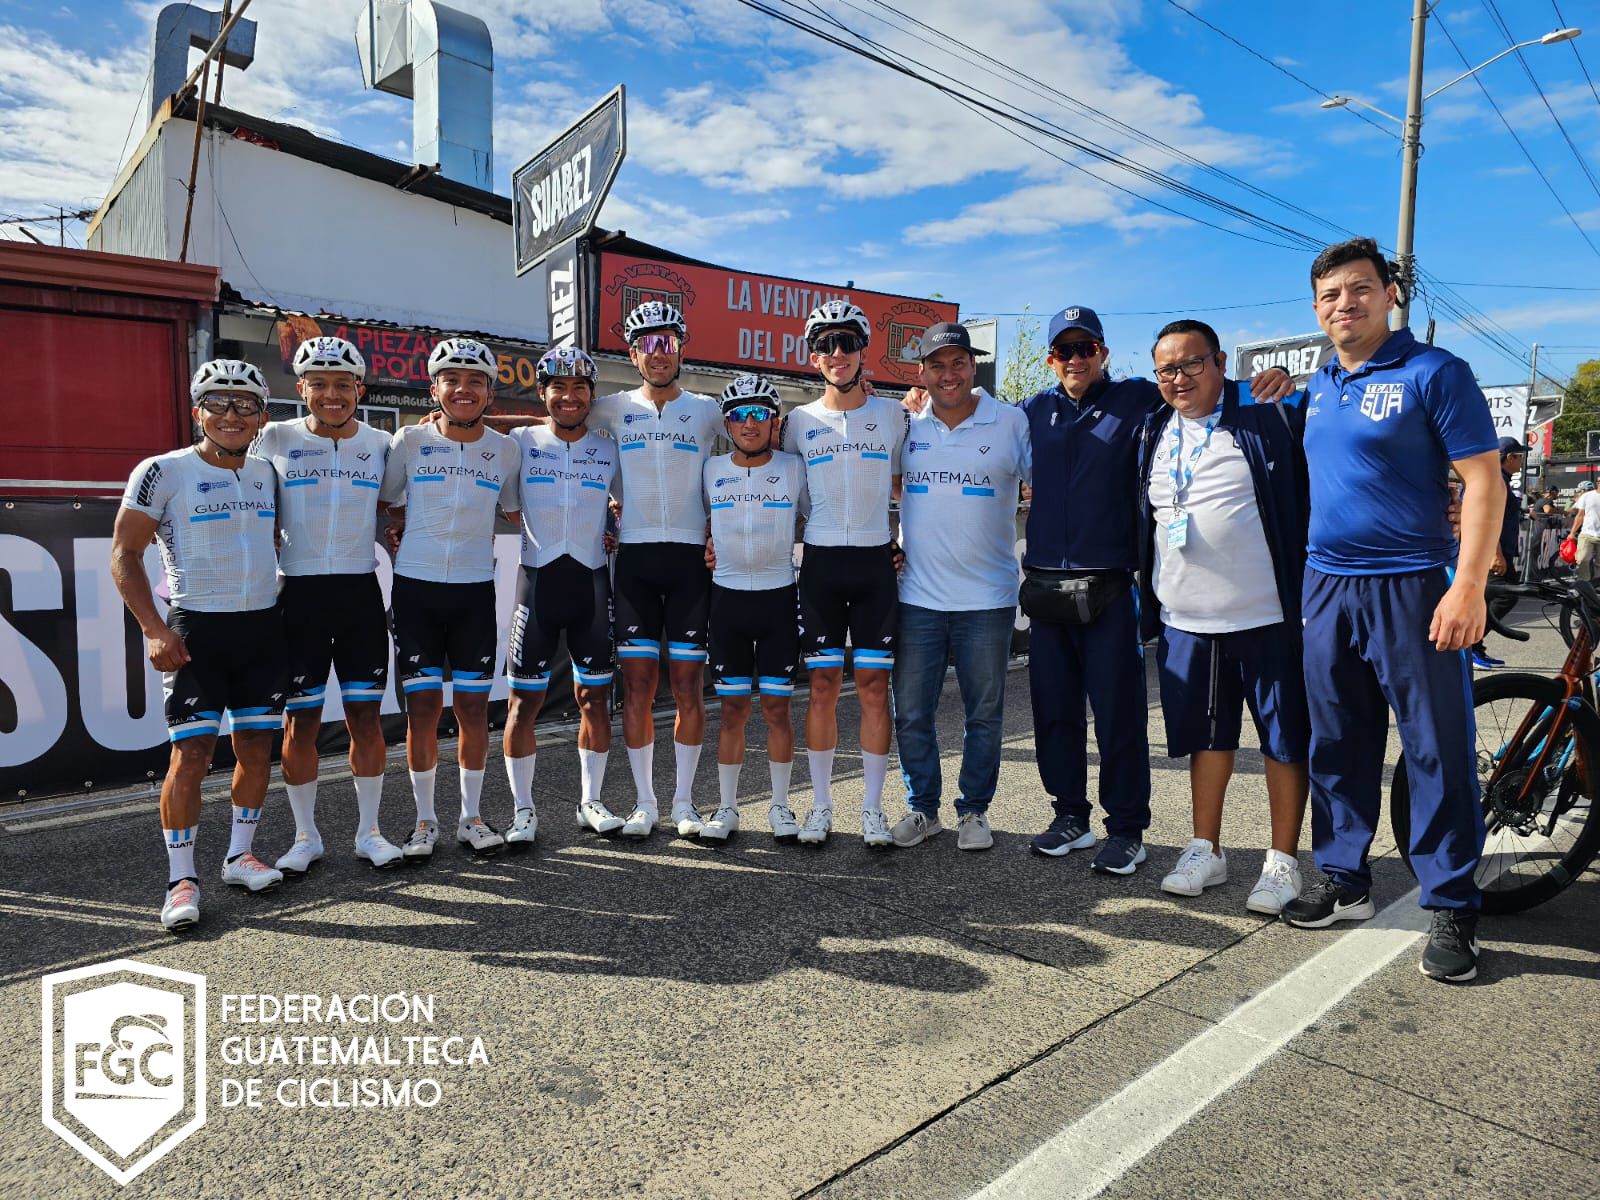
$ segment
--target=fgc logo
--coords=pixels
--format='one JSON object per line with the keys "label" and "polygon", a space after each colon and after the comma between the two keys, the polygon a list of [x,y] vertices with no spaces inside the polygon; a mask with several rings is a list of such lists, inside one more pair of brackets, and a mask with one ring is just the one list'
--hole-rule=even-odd
{"label": "fgc logo", "polygon": [[111,962],[44,976],[42,994],[42,1117],[44,1124],[121,1184],[125,1185],[205,1124],[205,980],[201,975],[120,959]]}
{"label": "fgc logo", "polygon": [[196,484],[196,491],[203,495],[215,490],[231,488],[231,483],[219,481],[203,481]]}
{"label": "fgc logo", "polygon": [[806,437],[808,441],[814,440],[818,437],[832,431],[821,427],[811,429],[806,432]]}

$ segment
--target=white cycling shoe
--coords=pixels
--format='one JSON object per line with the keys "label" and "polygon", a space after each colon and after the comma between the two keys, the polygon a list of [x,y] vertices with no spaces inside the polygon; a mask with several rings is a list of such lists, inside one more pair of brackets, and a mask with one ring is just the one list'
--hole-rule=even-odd
{"label": "white cycling shoe", "polygon": [[376,869],[383,869],[399,865],[404,859],[404,851],[383,837],[377,825],[373,825],[357,836],[354,845],[354,853],[357,858],[367,861]]}
{"label": "white cycling shoe", "polygon": [[623,828],[624,821],[599,800],[590,798],[582,800],[576,809],[576,821],[580,825],[602,835],[612,834]]}
{"label": "white cycling shoe", "polygon": [[531,846],[536,840],[538,822],[534,808],[517,808],[513,823],[503,836],[507,845]]}
{"label": "white cycling shoe", "polygon": [[263,863],[250,852],[245,852],[223,866],[221,876],[223,882],[230,885],[243,887],[253,893],[270,889],[282,883],[283,876],[280,871]]}
{"label": "white cycling shoe", "polygon": [[463,819],[459,821],[456,833],[456,840],[467,847],[475,855],[485,856],[497,853],[505,846],[505,838],[480,818],[476,820]]}
{"label": "white cycling shoe", "polygon": [[724,807],[718,809],[714,815],[703,824],[700,835],[701,841],[725,842],[739,827],[739,813],[737,808]]}
{"label": "white cycling shoe", "polygon": [[277,859],[274,868],[281,872],[305,873],[311,865],[324,857],[324,846],[320,837],[302,833],[297,835],[292,847]]}

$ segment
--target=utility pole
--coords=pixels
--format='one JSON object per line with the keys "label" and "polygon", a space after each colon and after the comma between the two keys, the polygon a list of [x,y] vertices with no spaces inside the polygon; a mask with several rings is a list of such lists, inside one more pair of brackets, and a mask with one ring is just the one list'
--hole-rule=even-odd
{"label": "utility pole", "polygon": [[1418,161],[1421,153],[1420,133],[1423,111],[1423,75],[1426,23],[1429,7],[1428,0],[1414,0],[1407,108],[1402,137],[1402,178],[1396,247],[1402,295],[1392,314],[1392,329],[1406,328],[1409,317],[1411,293],[1415,277],[1415,261],[1413,253]]}
{"label": "utility pole", "polygon": [[1529,454],[1528,435],[1529,423],[1533,414],[1533,397],[1537,389],[1539,343],[1533,343],[1532,348],[1530,380],[1528,398],[1522,433],[1524,460],[1521,476],[1522,515],[1519,524],[1526,533],[1527,551],[1522,554],[1522,581],[1527,582],[1532,579],[1534,557],[1532,515],[1527,508],[1530,491],[1531,454]]}

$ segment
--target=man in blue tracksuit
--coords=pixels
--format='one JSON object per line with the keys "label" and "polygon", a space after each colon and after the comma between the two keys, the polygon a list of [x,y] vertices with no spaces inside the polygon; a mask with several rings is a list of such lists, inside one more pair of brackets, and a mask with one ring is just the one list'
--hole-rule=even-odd
{"label": "man in blue tracksuit", "polygon": [[[1036,756],[1043,785],[1056,812],[1049,827],[1030,841],[1033,851],[1054,857],[1096,844],[1088,823],[1086,702],[1093,707],[1100,762],[1099,798],[1106,815],[1107,841],[1090,865],[1099,872],[1130,875],[1146,857],[1141,835],[1149,823],[1150,778],[1145,677],[1133,575],[1137,565],[1137,437],[1146,418],[1165,404],[1155,384],[1143,379],[1109,381],[1104,374],[1109,353],[1099,317],[1087,307],[1068,307],[1052,317],[1048,327],[1049,362],[1060,383],[1025,400],[1020,407],[1028,417],[1034,482],[1026,530],[1023,602],[1031,620],[1029,672]],[[1252,381],[1261,398],[1274,399],[1293,389],[1291,378],[1280,368],[1270,368],[1271,379]]]}
{"label": "man in blue tracksuit", "polygon": [[1248,390],[1225,378],[1226,359],[1213,328],[1197,320],[1178,320],[1162,329],[1153,348],[1154,373],[1167,404],[1145,422],[1139,449],[1141,634],[1148,640],[1159,635],[1158,673],[1169,756],[1189,758],[1194,836],[1162,883],[1162,891],[1189,898],[1228,881],[1228,860],[1221,843],[1223,805],[1239,745],[1243,711],[1248,708],[1259,734],[1271,819],[1271,842],[1259,880],[1248,894],[1246,909],[1274,917],[1303,890],[1297,852],[1306,801],[1309,730],[1302,665],[1300,607],[1309,509],[1300,411],[1280,404],[1248,403]]}
{"label": "man in blue tracksuit", "polygon": [[[1356,239],[1323,250],[1310,270],[1314,308],[1337,353],[1307,385],[1305,440],[1312,508],[1303,603],[1305,669],[1312,726],[1310,763],[1315,859],[1327,878],[1283,908],[1287,922],[1310,929],[1373,916],[1367,853],[1378,818],[1389,709],[1395,712],[1411,779],[1411,861],[1421,888],[1421,905],[1435,914],[1420,969],[1432,978],[1461,983],[1476,976],[1478,888],[1475,878],[1484,838],[1474,755],[1473,700],[1465,650],[1481,638],[1485,625],[1484,589],[1501,525],[1504,499],[1495,429],[1485,400],[1466,362],[1387,325],[1397,294],[1386,262],[1371,239]],[[1464,482],[1459,554],[1445,510],[1451,466]]]}

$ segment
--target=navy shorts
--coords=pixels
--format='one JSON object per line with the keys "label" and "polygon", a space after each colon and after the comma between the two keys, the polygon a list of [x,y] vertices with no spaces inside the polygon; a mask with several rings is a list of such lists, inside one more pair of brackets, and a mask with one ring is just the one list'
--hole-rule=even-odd
{"label": "navy shorts", "polygon": [[1310,733],[1302,660],[1300,629],[1285,622],[1254,629],[1216,634],[1194,634],[1164,625],[1158,648],[1158,675],[1170,757],[1182,757],[1205,750],[1232,751],[1239,747],[1243,709],[1248,706],[1259,735],[1263,755],[1281,762],[1302,762],[1308,758]]}

